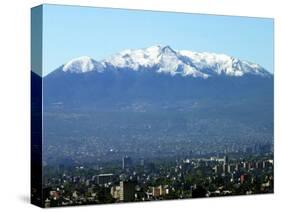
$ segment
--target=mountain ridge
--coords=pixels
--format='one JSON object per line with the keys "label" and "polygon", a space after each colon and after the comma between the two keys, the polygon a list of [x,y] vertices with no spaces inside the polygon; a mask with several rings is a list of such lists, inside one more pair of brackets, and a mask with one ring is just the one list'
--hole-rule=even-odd
{"label": "mountain ridge", "polygon": [[81,74],[89,72],[103,72],[112,70],[119,71],[125,70],[138,71],[153,71],[161,74],[169,74],[173,76],[177,75],[185,77],[190,77],[207,79],[208,78],[218,76],[241,77],[247,75],[254,75],[264,77],[270,77],[273,75],[260,65],[223,54],[210,53],[206,52],[199,53],[186,50],[175,50],[168,46],[163,46],[157,45],[141,49],[126,49],[110,56],[106,59],[98,61],[88,56],[84,56],[72,59],[58,68],[56,69],[68,73],[76,73]]}

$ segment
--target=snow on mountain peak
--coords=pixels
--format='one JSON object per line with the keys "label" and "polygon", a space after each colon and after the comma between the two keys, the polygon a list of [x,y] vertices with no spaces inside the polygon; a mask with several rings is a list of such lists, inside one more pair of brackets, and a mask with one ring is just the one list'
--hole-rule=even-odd
{"label": "snow on mountain peak", "polygon": [[258,75],[263,76],[270,76],[271,74],[259,65],[223,54],[219,54],[204,52],[201,53],[188,51],[186,50],[182,50],[178,52],[184,58],[188,58],[192,63],[194,67],[204,73],[211,75],[223,75],[240,77],[246,74]]}
{"label": "snow on mountain peak", "polygon": [[109,64],[112,67],[120,70],[124,68],[134,70],[132,71],[149,70],[160,73],[171,74],[172,76],[177,75],[203,78],[205,79],[210,77],[223,75],[228,76],[240,77],[246,74],[249,74],[263,76],[271,76],[271,74],[262,67],[260,65],[245,61],[223,54],[219,54],[203,52],[202,53],[183,50],[175,50],[168,46],[155,45],[147,48],[139,49],[126,49],[100,62],[98,62],[86,56],[74,59],[63,66],[63,71],[68,71],[76,73],[83,73],[91,71],[96,71],[101,72],[105,70]]}
{"label": "snow on mountain peak", "polygon": [[63,66],[63,71],[67,72],[76,73],[84,73],[89,72],[94,70],[99,71],[103,71],[104,68],[101,63],[98,62],[87,56],[83,56],[81,57],[80,57],[73,59],[67,63]]}
{"label": "snow on mountain peak", "polygon": [[105,62],[109,63],[116,67],[125,68],[130,68],[134,70],[138,70],[141,67],[146,67],[144,68],[150,67],[157,64],[159,60],[158,56],[159,57],[161,49],[160,46],[154,46],[144,49],[128,49],[121,51],[121,52],[111,56],[111,57],[105,60]]}

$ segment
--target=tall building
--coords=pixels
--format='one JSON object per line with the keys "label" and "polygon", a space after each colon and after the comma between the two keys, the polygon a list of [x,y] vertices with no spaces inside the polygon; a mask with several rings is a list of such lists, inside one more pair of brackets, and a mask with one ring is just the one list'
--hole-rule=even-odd
{"label": "tall building", "polygon": [[125,202],[130,202],[135,200],[135,189],[136,183],[132,181],[121,181],[120,184],[120,201]]}
{"label": "tall building", "polygon": [[224,158],[224,164],[227,165],[228,165],[229,161],[228,155],[225,155]]}
{"label": "tall building", "polygon": [[130,157],[129,156],[125,156],[124,158],[123,156],[122,164],[122,168],[125,169],[130,168],[132,165],[132,161]]}
{"label": "tall building", "polygon": [[112,174],[99,174],[101,175],[97,175],[97,184],[102,185],[109,183],[113,181],[114,175]]}

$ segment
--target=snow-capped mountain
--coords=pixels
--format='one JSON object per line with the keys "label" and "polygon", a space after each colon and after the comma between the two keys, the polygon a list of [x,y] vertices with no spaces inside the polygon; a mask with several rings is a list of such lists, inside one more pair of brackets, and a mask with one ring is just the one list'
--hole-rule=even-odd
{"label": "snow-capped mountain", "polygon": [[153,71],[157,73],[165,73],[173,76],[178,75],[185,77],[203,78],[204,79],[214,76],[227,76],[240,77],[246,75],[253,75],[265,77],[271,76],[271,74],[260,65],[226,55],[222,54],[209,53],[205,52],[201,53],[184,50],[175,50],[168,46],[163,46],[158,45],[143,49],[127,49],[113,55],[108,58],[101,61],[96,61],[89,57],[85,56],[73,59],[64,65],[62,69],[64,72],[79,73],[84,73],[93,71],[100,72],[114,69],[120,71],[124,70],[141,71]]}
{"label": "snow-capped mountain", "polygon": [[101,110],[129,110],[135,107],[139,110],[157,110],[160,108],[167,108],[174,107],[186,110],[190,109],[197,105],[206,107],[211,105],[215,105],[216,110],[233,105],[241,104],[241,106],[246,108],[252,105],[258,109],[262,108],[261,103],[266,104],[272,100],[273,96],[273,75],[259,65],[221,54],[207,53],[199,53],[183,50],[174,50],[168,46],[153,46],[145,49],[128,49],[113,55],[108,58],[101,61],[97,61],[89,57],[85,56],[71,60],[43,78],[44,104],[46,108],[53,108],[59,105],[71,109],[79,109],[84,108]]}
{"label": "snow-capped mountain", "polygon": [[87,56],[83,56],[78,58],[73,59],[64,65],[62,70],[66,72],[79,73],[84,73],[92,71],[96,71],[100,72],[104,70],[104,66],[100,63]]}
{"label": "snow-capped mountain", "polygon": [[[196,144],[199,150],[204,141],[208,146],[210,141],[216,143],[221,152],[229,142],[234,144],[238,139],[247,144],[261,140],[267,142],[272,140],[273,130],[274,95],[273,86],[274,77],[259,65],[237,59],[224,55],[208,53],[197,53],[184,50],[177,51],[168,46],[155,46],[144,49],[134,49],[122,51],[102,61],[98,61],[86,56],[71,60],[43,78],[33,74],[32,81],[36,87],[34,96],[38,96],[39,105],[32,104],[33,109],[37,111],[38,116],[43,115],[44,135],[44,141],[52,141],[51,145],[55,147],[71,144],[73,148],[88,142],[84,142],[85,138],[94,138],[93,143],[95,150],[97,145],[107,149],[112,144],[119,145],[122,152],[125,145],[131,152],[132,146],[137,150],[132,154],[143,153],[140,146],[146,146],[155,141],[153,156],[159,152],[159,144],[163,142],[163,153],[167,155],[174,151],[173,147],[181,143]],[[64,161],[65,157],[58,156]],[[108,158],[108,153],[103,155]],[[184,150],[179,154],[185,154]],[[99,158],[102,154],[97,154]],[[135,147],[138,142],[139,146]],[[168,143],[171,148],[167,147]]]}

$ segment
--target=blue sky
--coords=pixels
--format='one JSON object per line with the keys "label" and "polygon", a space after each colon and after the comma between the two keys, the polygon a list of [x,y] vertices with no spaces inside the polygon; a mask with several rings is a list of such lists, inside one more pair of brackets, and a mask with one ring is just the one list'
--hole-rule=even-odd
{"label": "blue sky", "polygon": [[141,11],[137,10],[108,9],[100,8],[72,6],[44,5],[43,10],[43,75],[46,75],[61,65],[73,58],[86,55],[91,57],[96,60],[100,60],[120,51],[127,48],[145,48],[156,44],[169,45],[174,49],[183,49],[202,52],[202,51],[220,53],[226,54],[260,64],[269,71],[273,73],[273,19],[263,18],[255,18],[224,16],[204,15],[181,13]]}

